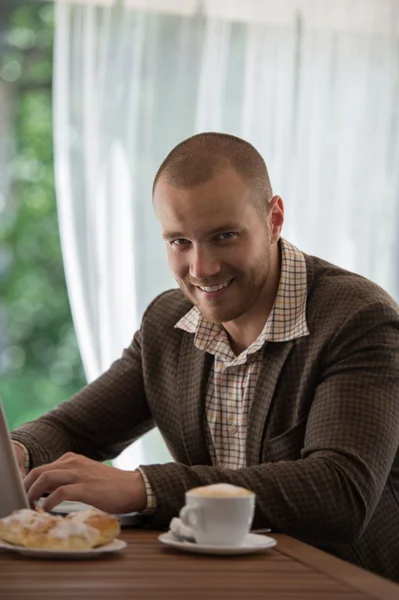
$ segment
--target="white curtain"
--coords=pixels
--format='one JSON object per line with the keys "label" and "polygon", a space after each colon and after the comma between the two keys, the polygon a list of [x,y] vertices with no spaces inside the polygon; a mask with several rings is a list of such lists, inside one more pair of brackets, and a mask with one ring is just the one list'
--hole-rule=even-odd
{"label": "white curtain", "polygon": [[[259,149],[268,164],[274,190],[284,198],[286,207],[285,237],[301,248],[373,279],[398,299],[399,161],[399,4],[394,0],[304,0],[232,2],[224,1],[129,0],[115,3],[109,0],[88,0],[77,3],[65,0],[57,2],[54,72],[54,119],[56,183],[62,246],[70,300],[80,349],[88,381],[103,372],[129,343],[147,304],[160,292],[174,285],[167,267],[164,250],[151,204],[151,182],[161,161],[175,144],[196,132],[208,130],[225,131],[248,139]],[[162,462],[170,458],[158,435],[152,433],[117,458],[116,465],[131,468],[142,462]]]}

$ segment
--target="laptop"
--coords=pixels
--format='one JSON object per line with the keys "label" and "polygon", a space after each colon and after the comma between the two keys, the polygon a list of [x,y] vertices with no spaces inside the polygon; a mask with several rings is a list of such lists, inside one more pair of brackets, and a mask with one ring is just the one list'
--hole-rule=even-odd
{"label": "laptop", "polygon": [[[29,508],[29,504],[18,465],[6,420],[2,402],[0,397],[0,480],[1,484],[0,489],[0,518],[6,517],[15,510]],[[92,507],[84,503],[72,501],[64,501],[52,509],[51,513],[65,515],[69,513],[87,509]],[[144,518],[142,514],[135,512],[115,515],[119,520],[121,526],[132,527],[139,527],[143,522]],[[43,498],[38,501],[40,505],[44,500]]]}

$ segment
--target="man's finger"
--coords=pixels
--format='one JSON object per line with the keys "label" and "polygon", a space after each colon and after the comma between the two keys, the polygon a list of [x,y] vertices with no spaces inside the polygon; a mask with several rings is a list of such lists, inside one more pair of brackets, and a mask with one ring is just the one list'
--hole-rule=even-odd
{"label": "man's finger", "polygon": [[60,459],[58,459],[53,462],[37,467],[33,469],[28,473],[24,479],[24,485],[27,493],[32,486],[42,474],[56,470],[61,470],[63,466]]}
{"label": "man's finger", "polygon": [[50,511],[56,506],[65,500],[85,502],[84,495],[84,486],[78,482],[73,484],[65,485],[58,487],[46,498],[42,505],[42,508],[47,511]]}
{"label": "man's finger", "polygon": [[28,492],[31,487],[40,476],[45,470],[48,465],[45,465],[31,470],[26,476],[24,479],[24,483],[25,491]]}
{"label": "man's finger", "polygon": [[45,493],[53,492],[58,488],[76,482],[76,476],[71,471],[57,470],[47,470],[49,471],[42,472],[31,484],[28,489],[28,497],[30,504],[36,501]]}

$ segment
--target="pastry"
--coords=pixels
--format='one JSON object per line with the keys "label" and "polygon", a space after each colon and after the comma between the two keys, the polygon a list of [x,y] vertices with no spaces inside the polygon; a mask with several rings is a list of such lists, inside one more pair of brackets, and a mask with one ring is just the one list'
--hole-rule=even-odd
{"label": "pastry", "polygon": [[24,538],[31,533],[34,534],[43,534],[63,518],[61,517],[55,517],[43,511],[39,512],[35,510],[27,509],[23,509],[15,511],[10,515],[0,520],[0,538],[8,543],[16,545],[24,545]]}
{"label": "pastry", "polygon": [[87,550],[99,545],[100,533],[97,529],[83,523],[78,523],[62,517],[61,520],[53,524],[53,526],[42,532],[32,531],[25,535],[22,541],[22,545],[28,548],[35,548],[57,550]]}
{"label": "pastry", "polygon": [[98,530],[100,536],[96,545],[103,545],[110,542],[118,536],[120,532],[120,527],[119,522],[115,516],[93,508],[94,509],[84,510],[78,512],[70,513],[65,519],[70,522],[85,524]]}

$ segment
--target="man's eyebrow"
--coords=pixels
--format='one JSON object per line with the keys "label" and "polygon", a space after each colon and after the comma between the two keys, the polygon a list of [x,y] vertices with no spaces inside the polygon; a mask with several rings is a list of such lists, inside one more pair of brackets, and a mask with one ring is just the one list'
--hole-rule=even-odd
{"label": "man's eyebrow", "polygon": [[[228,223],[223,225],[216,227],[210,230],[205,233],[206,236],[210,236],[214,235],[218,233],[227,232],[237,230],[243,227],[238,223]],[[176,231],[170,232],[164,232],[161,237],[165,240],[184,238],[187,237],[183,233]]]}
{"label": "man's eyebrow", "polygon": [[237,222],[229,222],[231,223],[224,224],[213,229],[208,232],[209,235],[214,235],[218,233],[233,231],[238,229],[242,229],[242,226]]}
{"label": "man's eyebrow", "polygon": [[173,232],[165,232],[162,234],[162,238],[165,240],[176,239],[185,237],[179,232],[175,232],[171,231]]}

